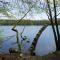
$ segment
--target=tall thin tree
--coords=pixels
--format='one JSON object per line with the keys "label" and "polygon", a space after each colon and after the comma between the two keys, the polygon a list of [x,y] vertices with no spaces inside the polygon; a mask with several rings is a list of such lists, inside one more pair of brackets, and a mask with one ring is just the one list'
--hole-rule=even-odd
{"label": "tall thin tree", "polygon": [[51,8],[50,7],[49,0],[46,0],[47,4],[50,17],[50,20],[52,27],[54,35],[56,46],[56,51],[58,46],[57,39],[57,38],[54,26],[52,16]]}
{"label": "tall thin tree", "polygon": [[56,28],[58,40],[58,50],[60,50],[60,41],[59,32],[57,20],[57,15],[56,6],[56,2],[57,1],[53,0],[54,10],[55,17],[54,15],[55,20]]}

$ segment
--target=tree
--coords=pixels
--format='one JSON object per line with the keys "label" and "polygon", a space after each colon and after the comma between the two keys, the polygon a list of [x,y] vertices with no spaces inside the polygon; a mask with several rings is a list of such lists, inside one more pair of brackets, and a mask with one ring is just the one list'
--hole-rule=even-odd
{"label": "tree", "polygon": [[49,25],[46,25],[44,26],[39,30],[34,39],[30,47],[30,54],[33,55],[36,53],[34,51],[37,44],[39,38],[43,32],[47,27]]}
{"label": "tree", "polygon": [[56,17],[57,13],[56,8],[56,4],[55,0],[53,0],[54,8],[55,20],[56,28],[58,40],[58,45],[57,50],[60,50],[60,38],[58,26],[57,21],[57,15]]}
{"label": "tree", "polygon": [[10,2],[0,1],[0,13],[1,13],[7,17],[7,18],[12,19],[10,18],[15,19],[17,18],[13,15],[13,14],[8,6],[10,5]]}
{"label": "tree", "polygon": [[52,15],[50,7],[49,0],[47,0],[48,10],[49,10],[50,20],[52,27],[55,39],[56,47],[58,46],[57,39],[57,38],[54,26],[53,21]]}
{"label": "tree", "polygon": [[[51,22],[52,28],[53,29],[54,37],[55,38],[55,43],[56,43],[56,50],[58,50],[58,42],[57,42],[57,36],[56,36],[56,32],[54,27],[54,23],[53,23],[53,17],[52,17],[51,7],[50,6],[49,0],[46,0],[46,3],[47,3],[47,8],[45,9],[45,11],[47,15],[50,22]],[[41,30],[39,30],[39,32],[36,35],[32,43],[32,45],[31,45],[31,53],[33,55],[36,45],[41,34],[42,33],[41,30],[43,31],[42,29],[44,29],[45,30],[43,26]],[[55,23],[58,23],[56,22],[57,19],[56,18],[57,15],[55,14],[54,18],[56,19],[55,21]],[[56,24],[56,27],[58,29],[57,27],[58,27],[57,24]],[[48,7],[48,12],[46,11]],[[48,14],[49,14],[49,17]],[[48,12],[49,12],[49,13]],[[58,31],[59,32],[59,31]]]}

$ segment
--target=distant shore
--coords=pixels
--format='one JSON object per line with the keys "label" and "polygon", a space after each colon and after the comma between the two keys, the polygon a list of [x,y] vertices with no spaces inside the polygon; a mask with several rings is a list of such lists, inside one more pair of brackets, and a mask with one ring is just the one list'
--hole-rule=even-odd
{"label": "distant shore", "polygon": [[[5,20],[1,19],[0,22],[0,27],[2,25],[6,25],[4,26],[8,25],[12,25],[12,26],[16,24],[17,23],[17,25],[51,25],[50,21],[48,20],[21,20],[18,24],[17,22],[20,20]],[[58,25],[60,25],[60,19],[58,19],[57,23],[58,21]],[[54,25],[55,25],[55,21],[53,20]]]}

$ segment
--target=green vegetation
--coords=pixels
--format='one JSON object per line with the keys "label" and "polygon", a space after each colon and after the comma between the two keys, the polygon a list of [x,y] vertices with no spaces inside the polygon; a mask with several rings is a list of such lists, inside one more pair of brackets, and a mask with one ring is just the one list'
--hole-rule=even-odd
{"label": "green vegetation", "polygon": [[0,49],[2,47],[3,39],[3,33],[2,35],[3,30],[1,28],[0,33]]}
{"label": "green vegetation", "polygon": [[[50,24],[50,21],[47,20],[22,20],[17,25],[52,25]],[[0,25],[14,25],[16,22],[20,20],[0,20]],[[60,25],[60,19],[58,19],[58,25]],[[55,21],[53,20],[54,23]],[[55,23],[54,24],[55,24]]]}

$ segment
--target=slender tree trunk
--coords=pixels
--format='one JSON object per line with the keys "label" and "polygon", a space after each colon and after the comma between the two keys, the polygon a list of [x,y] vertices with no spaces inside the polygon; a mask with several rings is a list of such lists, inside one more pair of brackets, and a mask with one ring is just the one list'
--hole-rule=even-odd
{"label": "slender tree trunk", "polygon": [[34,55],[34,51],[39,38],[44,30],[45,30],[48,25],[44,26],[39,30],[34,39],[31,45],[30,50],[30,54],[33,55]]}
{"label": "slender tree trunk", "polygon": [[21,52],[21,47],[19,42],[18,31],[17,29],[11,29],[16,32],[16,39],[18,47],[18,50],[20,54]]}
{"label": "slender tree trunk", "polygon": [[60,42],[59,31],[57,21],[57,15],[56,6],[55,2],[56,4],[55,0],[53,0],[54,8],[55,20],[56,28],[58,39],[58,50],[60,50]]}
{"label": "slender tree trunk", "polygon": [[54,35],[56,46],[56,51],[58,46],[57,39],[57,38],[54,26],[53,22],[52,15],[50,7],[49,0],[46,0],[47,2],[49,12],[50,18],[50,20],[52,27]]}

